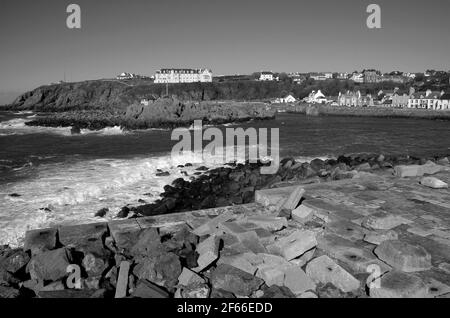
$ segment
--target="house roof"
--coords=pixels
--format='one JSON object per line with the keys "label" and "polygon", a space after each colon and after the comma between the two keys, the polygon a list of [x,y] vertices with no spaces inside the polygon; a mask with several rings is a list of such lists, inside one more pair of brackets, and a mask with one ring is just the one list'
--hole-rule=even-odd
{"label": "house roof", "polygon": [[450,93],[444,93],[446,94],[442,95],[440,99],[443,100],[450,100]]}
{"label": "house roof", "polygon": [[441,92],[434,92],[430,93],[427,97],[427,92],[419,92],[412,94],[412,96],[415,99],[440,99],[441,97]]}
{"label": "house roof", "polygon": [[263,71],[262,70],[261,75],[274,75],[274,73],[269,71]]}

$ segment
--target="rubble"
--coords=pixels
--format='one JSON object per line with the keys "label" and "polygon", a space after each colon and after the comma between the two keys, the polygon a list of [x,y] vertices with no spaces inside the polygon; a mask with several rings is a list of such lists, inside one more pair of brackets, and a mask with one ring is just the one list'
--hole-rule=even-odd
{"label": "rubble", "polygon": [[[258,190],[255,195],[261,202],[174,214],[127,219],[102,223],[28,231],[23,249],[0,248],[0,297],[76,298],[80,297],[193,298],[273,297],[286,298],[361,297],[445,297],[450,291],[448,275],[450,268],[449,219],[445,216],[448,209],[447,197],[448,193],[420,185],[418,179],[372,176],[362,173],[358,178],[297,186]],[[68,265],[79,266],[81,275],[81,290],[71,290],[65,279],[72,273],[67,271]],[[450,180],[450,173],[440,171],[435,175],[443,180]],[[288,170],[303,169],[301,165],[288,165]],[[240,179],[247,177],[245,173],[235,177]]]}
{"label": "rubble", "polygon": [[232,293],[237,296],[250,296],[254,292],[259,289],[262,284],[264,283],[262,279],[249,274],[234,267],[226,264],[222,264],[217,266],[214,270],[211,275],[211,284],[214,289],[221,289]]}
{"label": "rubble", "polygon": [[360,288],[360,282],[354,277],[337,264],[331,259],[328,256],[324,255],[314,259],[307,264],[306,269],[306,274],[313,279],[314,282],[325,284],[330,283],[346,293],[349,292],[354,291]]}

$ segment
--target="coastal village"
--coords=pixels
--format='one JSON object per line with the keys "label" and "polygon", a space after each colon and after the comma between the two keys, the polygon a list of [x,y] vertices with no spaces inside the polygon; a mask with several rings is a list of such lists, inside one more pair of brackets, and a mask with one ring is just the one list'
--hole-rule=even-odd
{"label": "coastal village", "polygon": [[[301,98],[291,93],[267,101],[274,104],[286,104],[297,103],[320,104],[334,106],[359,107],[371,107],[375,106],[393,108],[440,110],[450,110],[450,91],[445,90],[433,91],[432,89],[418,90],[411,86],[402,89],[394,85],[392,89],[381,89],[373,94],[366,94],[359,90],[341,90],[337,96],[326,96],[322,90],[312,90],[307,97]],[[346,73],[334,73],[330,72],[318,73],[301,73],[297,72],[287,73],[275,73],[271,71],[261,71],[246,79],[263,82],[278,82],[284,80],[300,85],[308,81],[320,82],[335,81],[348,81],[357,84],[365,84],[370,85],[384,83],[390,83],[405,87],[421,78],[426,83],[438,77],[447,79],[447,84],[450,84],[449,72],[439,71],[427,71],[423,73],[411,73],[393,72],[384,74],[372,69],[360,72]],[[157,71],[154,76],[145,77],[129,73],[122,73],[115,78],[119,80],[128,80],[140,78],[146,78],[158,84],[203,83],[210,83],[224,76],[213,77],[212,71],[206,68],[192,69],[173,69],[165,68]],[[247,77],[240,75],[235,75],[232,80],[242,79]],[[143,100],[142,104],[148,105],[148,101]]]}

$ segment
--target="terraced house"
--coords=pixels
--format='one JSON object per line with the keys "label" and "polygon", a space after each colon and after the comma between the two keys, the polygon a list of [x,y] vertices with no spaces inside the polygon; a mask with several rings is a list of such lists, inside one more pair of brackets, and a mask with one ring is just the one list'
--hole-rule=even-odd
{"label": "terraced house", "polygon": [[183,83],[206,82],[212,82],[212,71],[208,69],[203,69],[200,68],[196,69],[163,69],[156,71],[154,83]]}
{"label": "terraced house", "polygon": [[430,89],[425,92],[418,92],[411,95],[408,104],[408,108],[426,109],[437,110],[448,110],[450,101],[450,94],[446,94],[443,91],[439,92],[432,92]]}
{"label": "terraced house", "polygon": [[360,91],[354,92],[347,91],[346,93],[341,93],[340,91],[338,98],[338,102],[339,106],[357,107],[368,106],[372,106],[374,105],[373,98],[370,94],[368,95],[362,95]]}

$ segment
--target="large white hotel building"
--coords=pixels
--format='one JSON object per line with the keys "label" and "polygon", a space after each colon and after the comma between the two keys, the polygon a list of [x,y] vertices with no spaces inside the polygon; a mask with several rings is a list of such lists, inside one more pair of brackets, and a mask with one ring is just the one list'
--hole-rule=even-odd
{"label": "large white hotel building", "polygon": [[156,72],[155,77],[154,83],[183,83],[206,82],[212,82],[212,71],[208,69],[161,69]]}

